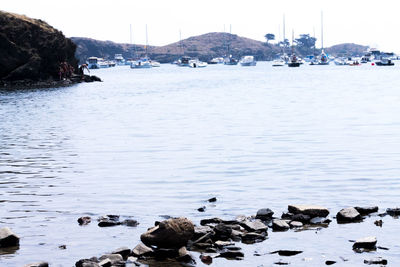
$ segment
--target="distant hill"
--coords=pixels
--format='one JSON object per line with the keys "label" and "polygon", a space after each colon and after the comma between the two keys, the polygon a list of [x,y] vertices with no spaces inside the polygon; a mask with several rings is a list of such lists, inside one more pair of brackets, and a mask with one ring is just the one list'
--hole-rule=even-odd
{"label": "distant hill", "polygon": [[[215,57],[223,56],[229,53],[238,58],[244,55],[254,55],[257,60],[272,60],[280,53],[281,49],[275,44],[267,44],[263,42],[243,37],[233,34],[217,32],[214,32],[188,38],[181,41],[163,46],[147,46],[148,55],[153,59],[165,64],[174,61],[184,54],[190,56],[197,57],[205,62]],[[109,41],[101,41],[88,38],[72,37],[73,42],[77,45],[76,57],[80,59],[81,63],[85,62],[88,57],[93,56],[113,59],[115,54],[121,54],[126,58],[133,58],[135,54],[142,57],[145,53],[145,45],[120,44]],[[325,49],[326,52],[333,56],[342,55],[360,55],[368,49],[369,47],[355,44],[340,44]]]}

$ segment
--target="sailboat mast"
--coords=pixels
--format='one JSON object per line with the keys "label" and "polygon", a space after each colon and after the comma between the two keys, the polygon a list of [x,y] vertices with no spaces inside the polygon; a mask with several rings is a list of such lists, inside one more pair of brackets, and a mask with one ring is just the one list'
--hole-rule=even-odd
{"label": "sailboat mast", "polygon": [[181,30],[179,30],[179,34],[180,44],[181,54],[184,55],[183,51],[183,47],[181,35]]}
{"label": "sailboat mast", "polygon": [[292,30],[292,54],[294,54],[294,30]]}
{"label": "sailboat mast", "polygon": [[321,45],[322,51],[324,47],[323,44],[323,11],[321,11]]}
{"label": "sailboat mast", "polygon": [[283,14],[283,53],[285,53],[286,44],[285,29],[285,14]]}
{"label": "sailboat mast", "polygon": [[147,23],[146,26],[146,41],[145,50],[146,58],[148,53],[148,47],[147,49],[148,45],[148,36],[147,27]]}

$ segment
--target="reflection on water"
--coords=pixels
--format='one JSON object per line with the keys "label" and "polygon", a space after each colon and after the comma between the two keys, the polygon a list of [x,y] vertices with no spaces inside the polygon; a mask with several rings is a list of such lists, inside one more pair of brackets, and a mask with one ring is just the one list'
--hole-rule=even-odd
{"label": "reflection on water", "polygon": [[[305,66],[297,70],[286,68],[276,69],[262,63],[253,68],[228,67],[219,65],[197,70],[166,65],[156,69],[134,71],[123,67],[97,71],[95,75],[102,77],[105,82],[63,88],[0,93],[0,226],[9,226],[21,238],[20,249],[0,260],[7,266],[21,266],[27,263],[45,260],[57,266],[68,266],[80,259],[100,255],[122,246],[134,247],[138,242],[140,234],[163,215],[187,216],[196,222],[205,217],[221,217],[230,219],[240,214],[253,215],[259,208],[270,207],[278,216],[291,203],[316,203],[329,207],[333,216],[340,208],[356,205],[378,205],[383,208],[396,206],[399,192],[400,146],[400,95],[397,88],[399,67],[385,69],[365,65],[356,69],[335,66],[313,67]],[[385,217],[385,232],[369,221],[361,227],[350,225],[333,225],[318,232],[319,239],[315,240],[315,232],[271,234],[268,241],[243,247],[246,261],[251,265],[269,264],[279,260],[279,255],[252,256],[256,250],[261,254],[280,249],[303,249],[305,254],[289,260],[296,266],[310,266],[302,258],[312,258],[315,266],[324,263],[324,257],[336,258],[340,255],[362,260],[362,255],[354,256],[346,246],[349,239],[356,239],[366,234],[374,235],[392,250],[384,256],[392,263],[399,263],[400,249],[393,237],[397,220]],[[141,224],[136,228],[117,227],[110,229],[101,229],[94,223],[86,227],[79,227],[75,220],[82,215],[100,216],[104,214],[116,214],[137,219]],[[204,200],[217,195],[218,201],[215,206],[207,206],[206,213],[198,214],[197,208],[206,204]],[[214,266],[225,266],[226,260],[215,259]],[[240,266],[240,262],[228,262],[233,266]],[[67,249],[60,250],[59,245],[67,245]]]}

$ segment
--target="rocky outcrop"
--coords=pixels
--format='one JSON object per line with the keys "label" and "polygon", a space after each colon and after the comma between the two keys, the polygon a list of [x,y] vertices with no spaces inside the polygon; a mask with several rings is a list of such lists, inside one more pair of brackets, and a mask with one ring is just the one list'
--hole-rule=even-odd
{"label": "rocky outcrop", "polygon": [[25,16],[0,11],[0,80],[12,81],[21,80],[33,80],[35,81],[53,79],[58,79],[60,62],[66,62],[77,69],[77,60],[75,56],[76,45],[69,39],[64,36],[62,32],[55,29],[42,20],[29,18]]}

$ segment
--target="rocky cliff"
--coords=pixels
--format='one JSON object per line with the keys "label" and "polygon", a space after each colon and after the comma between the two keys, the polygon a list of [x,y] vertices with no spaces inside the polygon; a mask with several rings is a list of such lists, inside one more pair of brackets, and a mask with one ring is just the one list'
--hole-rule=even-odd
{"label": "rocky cliff", "polygon": [[69,39],[64,36],[62,32],[55,29],[42,20],[28,18],[26,16],[0,11],[0,80],[6,81],[27,80],[38,81],[52,79],[58,79],[59,63],[65,61],[76,69],[78,61],[75,56],[76,45]]}

